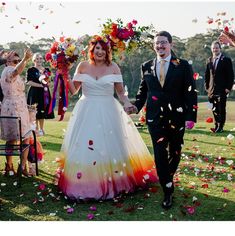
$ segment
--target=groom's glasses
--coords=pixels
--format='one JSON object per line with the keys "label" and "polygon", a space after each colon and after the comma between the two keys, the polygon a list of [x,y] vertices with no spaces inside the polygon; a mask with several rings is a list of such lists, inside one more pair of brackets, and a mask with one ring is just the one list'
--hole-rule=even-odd
{"label": "groom's glasses", "polygon": [[156,45],[161,45],[159,44],[164,45],[168,44],[168,41],[158,41],[157,40]]}

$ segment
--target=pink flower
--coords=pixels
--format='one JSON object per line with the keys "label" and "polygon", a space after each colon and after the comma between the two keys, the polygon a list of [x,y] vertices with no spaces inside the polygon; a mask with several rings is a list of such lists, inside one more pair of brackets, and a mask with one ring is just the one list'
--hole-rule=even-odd
{"label": "pink flower", "polygon": [[74,208],[70,207],[71,208],[67,208],[67,213],[70,214],[74,212]]}
{"label": "pink flower", "polygon": [[195,207],[193,206],[187,206],[187,210],[188,214],[193,215],[195,212]]}
{"label": "pink flower", "polygon": [[130,21],[127,25],[128,29],[131,29],[132,27],[133,26],[131,22]]}
{"label": "pink flower", "polygon": [[97,210],[96,206],[91,206],[90,209],[92,211],[96,211]]}
{"label": "pink flower", "polygon": [[132,23],[134,25],[136,25],[138,23],[137,20],[133,20]]}
{"label": "pink flower", "polygon": [[230,190],[225,187],[224,187],[223,191],[224,193],[228,193]]}
{"label": "pink flower", "polygon": [[45,190],[46,186],[44,183],[40,183],[42,184],[39,184],[38,189],[42,191]]}
{"label": "pink flower", "polygon": [[90,213],[87,215],[87,219],[90,220],[94,219],[94,214]]}
{"label": "pink flower", "polygon": [[51,61],[52,60],[52,56],[51,53],[46,53],[45,58],[46,61]]}

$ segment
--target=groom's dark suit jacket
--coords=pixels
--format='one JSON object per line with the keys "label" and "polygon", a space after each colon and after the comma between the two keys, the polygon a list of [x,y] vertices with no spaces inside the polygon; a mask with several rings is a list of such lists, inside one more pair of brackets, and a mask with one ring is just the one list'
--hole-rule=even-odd
{"label": "groom's dark suit jacket", "polygon": [[135,104],[139,112],[141,110],[147,99],[146,110],[146,123],[149,125],[153,124],[160,128],[170,123],[170,124],[176,127],[184,127],[185,121],[187,120],[196,122],[197,108],[197,94],[195,90],[195,82],[193,78],[193,73],[192,68],[187,61],[173,57],[172,56],[166,76],[164,86],[161,87],[156,71],[156,67],[157,59],[148,61],[142,64],[142,76],[141,81],[137,95]]}

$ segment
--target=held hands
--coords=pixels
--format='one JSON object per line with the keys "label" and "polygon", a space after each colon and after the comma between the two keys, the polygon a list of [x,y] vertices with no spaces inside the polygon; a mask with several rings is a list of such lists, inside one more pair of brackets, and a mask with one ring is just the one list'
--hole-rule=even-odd
{"label": "held hands", "polygon": [[186,129],[192,129],[194,127],[195,123],[196,122],[190,121],[186,121],[185,124]]}
{"label": "held hands", "polygon": [[139,112],[137,111],[139,110],[135,107],[137,106],[131,105],[133,106],[125,107],[124,108],[125,112],[129,115],[135,113]]}

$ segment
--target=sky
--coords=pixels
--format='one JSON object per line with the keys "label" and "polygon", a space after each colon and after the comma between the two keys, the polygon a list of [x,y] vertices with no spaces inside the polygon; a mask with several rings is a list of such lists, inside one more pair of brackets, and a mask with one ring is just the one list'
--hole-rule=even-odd
{"label": "sky", "polygon": [[117,18],[121,18],[124,22],[128,23],[134,19],[137,20],[140,26],[153,24],[157,30],[167,30],[173,35],[183,38],[193,36],[198,33],[206,33],[208,27],[213,28],[214,26],[207,23],[208,17],[216,18],[218,12],[226,12],[225,19],[235,18],[235,2],[229,1],[225,2],[183,1],[185,2],[175,1],[171,2],[151,1],[135,1],[131,0],[127,1],[89,1],[56,1],[42,2],[36,1],[10,1],[0,2],[0,21],[1,29],[0,44],[4,44],[14,41],[27,41],[31,42],[40,38],[49,38],[53,37],[58,38],[62,35],[70,37],[76,38],[85,34],[93,35],[99,33],[101,29],[100,24],[105,23],[108,17],[115,21]]}

